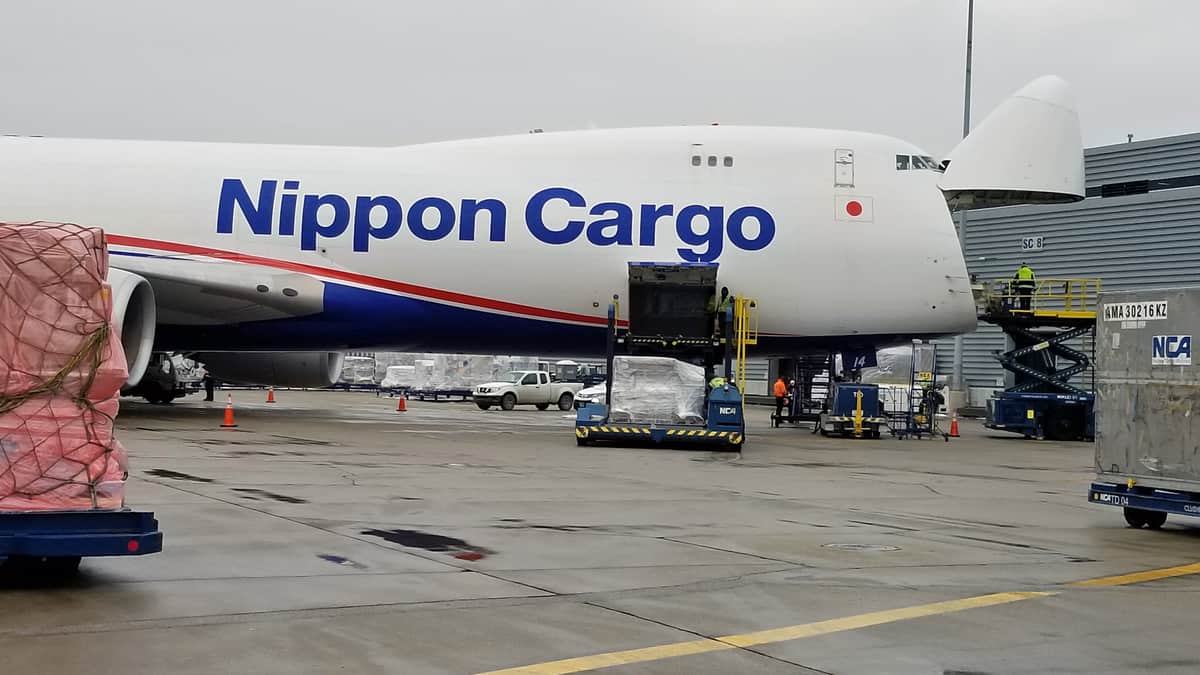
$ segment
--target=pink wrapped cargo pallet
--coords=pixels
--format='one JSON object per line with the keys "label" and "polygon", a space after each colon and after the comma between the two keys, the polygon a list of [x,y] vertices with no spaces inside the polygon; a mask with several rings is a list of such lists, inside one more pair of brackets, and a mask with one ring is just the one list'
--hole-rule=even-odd
{"label": "pink wrapped cargo pallet", "polygon": [[122,508],[126,473],[124,451],[112,435],[120,388],[127,377],[125,357],[111,319],[111,293],[106,283],[107,255],[102,230],[62,224],[35,223],[27,224],[0,224],[0,511],[37,511]]}

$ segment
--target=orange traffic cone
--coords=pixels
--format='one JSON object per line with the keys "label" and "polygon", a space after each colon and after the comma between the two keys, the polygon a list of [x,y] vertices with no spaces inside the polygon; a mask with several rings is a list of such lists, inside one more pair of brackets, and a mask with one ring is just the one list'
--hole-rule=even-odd
{"label": "orange traffic cone", "polygon": [[276,402],[273,391],[273,387],[269,387],[268,394],[267,398],[265,402],[269,404],[277,403]]}
{"label": "orange traffic cone", "polygon": [[224,420],[221,426],[223,428],[233,428],[237,426],[235,422],[232,398],[232,394],[228,394],[227,404],[224,415]]}
{"label": "orange traffic cone", "polygon": [[397,412],[406,412],[406,395],[401,394],[398,399]]}
{"label": "orange traffic cone", "polygon": [[960,437],[957,416],[957,414],[954,414],[951,422],[949,436],[956,438]]}

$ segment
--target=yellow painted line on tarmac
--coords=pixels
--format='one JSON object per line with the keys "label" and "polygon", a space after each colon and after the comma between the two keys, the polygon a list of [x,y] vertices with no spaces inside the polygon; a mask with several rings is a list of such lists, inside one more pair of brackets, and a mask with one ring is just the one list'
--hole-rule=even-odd
{"label": "yellow painted line on tarmac", "polygon": [[1014,592],[994,594],[869,613],[763,631],[614,652],[548,662],[489,672],[479,675],[563,675],[610,667],[718,651],[722,651],[847,631],[899,621],[1015,602],[1055,594],[1050,592]]}
{"label": "yellow painted line on tarmac", "polygon": [[1114,576],[1104,577],[1069,583],[1068,587],[1107,587],[1127,585],[1196,574],[1200,574],[1200,563]]}
{"label": "yellow painted line on tarmac", "polygon": [[[880,611],[742,634],[730,635],[553,661],[482,673],[477,675],[564,675],[623,665],[655,661],[669,658],[757,646],[849,631],[908,620],[1059,595],[1061,591],[1040,592],[1005,592]],[[1066,584],[1070,588],[1120,586],[1196,574],[1200,574],[1200,563],[1079,581]]]}

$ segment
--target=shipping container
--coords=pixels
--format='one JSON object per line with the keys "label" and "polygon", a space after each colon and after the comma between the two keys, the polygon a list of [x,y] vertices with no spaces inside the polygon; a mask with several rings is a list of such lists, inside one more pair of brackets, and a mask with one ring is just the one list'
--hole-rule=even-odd
{"label": "shipping container", "polygon": [[1097,476],[1088,500],[1125,508],[1127,520],[1134,526],[1160,527],[1168,512],[1200,516],[1200,366],[1193,354],[1193,338],[1200,335],[1200,287],[1103,293],[1099,303],[1096,340],[1096,423],[1095,456]]}

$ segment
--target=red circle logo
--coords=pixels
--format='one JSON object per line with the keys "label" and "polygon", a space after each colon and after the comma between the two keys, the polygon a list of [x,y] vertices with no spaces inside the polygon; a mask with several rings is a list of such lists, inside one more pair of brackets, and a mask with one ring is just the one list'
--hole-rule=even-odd
{"label": "red circle logo", "polygon": [[863,211],[862,203],[853,200],[846,203],[845,207],[846,213],[853,217],[857,217],[861,215]]}

